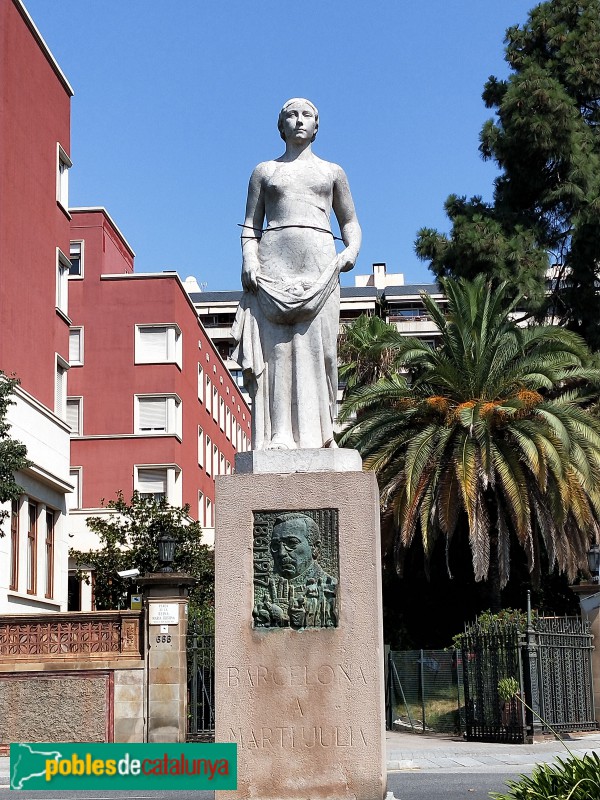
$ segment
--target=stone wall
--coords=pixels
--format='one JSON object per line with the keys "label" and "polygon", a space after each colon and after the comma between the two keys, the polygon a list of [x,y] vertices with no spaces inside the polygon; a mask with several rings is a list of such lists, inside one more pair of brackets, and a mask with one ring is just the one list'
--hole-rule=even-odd
{"label": "stone wall", "polygon": [[42,618],[33,614],[0,616],[0,748],[6,749],[11,741],[51,741],[144,742],[145,695],[142,620],[141,612],[131,611],[99,612],[57,614]]}

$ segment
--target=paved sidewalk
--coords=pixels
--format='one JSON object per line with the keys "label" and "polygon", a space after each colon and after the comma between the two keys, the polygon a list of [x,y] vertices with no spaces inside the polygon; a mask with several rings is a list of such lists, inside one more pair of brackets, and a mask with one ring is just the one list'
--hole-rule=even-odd
{"label": "paved sidewalk", "polygon": [[[518,772],[537,763],[552,761],[557,756],[568,757],[568,753],[558,741],[552,739],[530,745],[513,745],[467,742],[461,739],[438,738],[400,732],[386,731],[387,771],[455,772],[496,771],[504,769]],[[600,755],[600,731],[589,734],[574,734],[565,742],[574,755],[582,755],[586,752],[595,751]],[[9,759],[3,756],[0,760],[0,787],[7,787],[9,783]]]}
{"label": "paved sidewalk", "polygon": [[[548,762],[559,756],[563,758],[568,757],[567,749],[561,743],[554,739],[536,742],[532,745],[502,744],[467,742],[461,739],[438,738],[400,732],[386,731],[387,771],[473,771],[494,769],[507,767],[512,771],[519,771],[540,762]],[[589,734],[572,734],[572,738],[565,738],[565,743],[574,755],[582,755],[587,752],[594,751],[600,755],[600,731]]]}

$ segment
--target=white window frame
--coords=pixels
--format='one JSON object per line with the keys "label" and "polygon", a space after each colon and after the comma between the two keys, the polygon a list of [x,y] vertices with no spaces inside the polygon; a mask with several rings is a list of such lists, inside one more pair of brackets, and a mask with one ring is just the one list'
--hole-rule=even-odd
{"label": "white window frame", "polygon": [[[155,436],[176,435],[181,441],[182,437],[182,402],[180,398],[177,394],[157,394],[152,394],[134,395],[134,430],[136,435],[145,436]],[[142,430],[140,423],[141,414],[140,411],[140,400],[143,404],[143,400],[165,400],[165,430],[155,429],[150,429]]]}
{"label": "white window frame", "polygon": [[71,436],[74,437],[81,436],[83,432],[83,397],[79,396],[67,396],[66,401],[66,418],[68,422],[69,415],[68,410],[70,404],[73,407],[77,406],[78,410],[77,420],[78,424],[76,429],[71,428]]}
{"label": "white window frame", "polygon": [[[142,324],[140,323],[135,325],[135,347],[134,364],[172,363],[177,364],[180,369],[182,369],[182,335],[180,327],[175,323],[154,323]],[[165,329],[166,342],[165,343],[165,354],[163,358],[157,358],[155,355],[144,350],[142,340],[142,331],[151,330]]]}
{"label": "white window frame", "polygon": [[[54,406],[56,415],[61,419],[66,421],[67,380],[67,375],[69,368],[68,362],[58,354],[55,354],[55,404]],[[63,373],[62,377],[61,396],[58,396],[58,377],[59,369]]]}
{"label": "white window frame", "polygon": [[229,407],[226,407],[226,417],[225,432],[227,439],[231,440],[232,436],[231,432],[232,428],[232,416]]}
{"label": "white window frame", "polygon": [[205,405],[208,413],[211,413],[212,403],[212,383],[210,378],[207,374],[205,384],[206,389],[205,400]]}
{"label": "white window frame", "polygon": [[68,274],[70,266],[70,262],[67,256],[57,246],[56,251],[56,309],[68,318]]}
{"label": "white window frame", "polygon": [[206,472],[210,477],[212,474],[212,443],[210,437],[206,434],[205,441],[205,468]]}
{"label": "white window frame", "polygon": [[219,453],[219,474],[223,475],[226,474],[226,470],[225,466],[226,462],[225,457],[223,453]]}
{"label": "white window frame", "polygon": [[[69,366],[84,366],[84,328],[81,326],[71,326],[69,332]],[[74,334],[77,334],[78,340],[78,358],[71,360],[71,341],[74,340]]]}
{"label": "white window frame", "polygon": [[206,502],[205,525],[206,528],[214,528],[213,509],[213,505],[211,499],[207,497],[205,498]]}
{"label": "white window frame", "polygon": [[198,493],[198,521],[203,528],[205,524],[205,502],[204,493],[199,490]]}
{"label": "white window frame", "polygon": [[75,274],[69,274],[69,280],[82,280],[84,276],[84,249],[85,243],[83,239],[71,240],[70,244],[69,255],[69,259],[71,262],[71,257],[74,244],[79,247],[79,272]]}
{"label": "white window frame", "polygon": [[204,370],[201,364],[198,362],[198,398],[201,403],[205,402],[204,401]]}
{"label": "white window frame", "polygon": [[224,399],[221,395],[219,398],[219,426],[222,431],[226,430],[225,429],[225,403]]}
{"label": "white window frame", "polygon": [[213,471],[213,476],[219,475],[219,453],[218,446],[213,443],[212,457]]}
{"label": "white window frame", "polygon": [[213,384],[212,391],[212,411],[213,419],[218,423],[219,407],[219,401],[218,403],[219,397],[218,390],[217,386]]}
{"label": "white window frame", "polygon": [[56,199],[59,204],[68,215],[69,213],[69,181],[68,172],[72,165],[72,161],[60,144],[57,141],[57,172]]}
{"label": "white window frame", "polygon": [[202,427],[198,425],[198,463],[200,467],[204,467],[204,459],[205,455],[204,448],[204,433]]}
{"label": "white window frame", "polygon": [[67,505],[69,510],[74,510],[82,508],[82,479],[83,467],[70,467],[70,479],[74,486],[74,490],[66,495]]}
{"label": "white window frame", "polygon": [[144,470],[157,472],[165,470],[166,478],[166,499],[169,504],[175,506],[182,506],[182,489],[181,468],[175,464],[134,464],[134,489],[139,492],[140,474]]}

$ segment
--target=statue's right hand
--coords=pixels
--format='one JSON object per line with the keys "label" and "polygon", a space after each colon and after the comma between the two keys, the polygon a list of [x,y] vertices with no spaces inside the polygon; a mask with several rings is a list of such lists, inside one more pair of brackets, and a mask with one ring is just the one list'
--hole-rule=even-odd
{"label": "statue's right hand", "polygon": [[244,290],[251,292],[256,292],[258,287],[257,278],[257,268],[253,265],[251,266],[244,263],[242,269],[241,280]]}

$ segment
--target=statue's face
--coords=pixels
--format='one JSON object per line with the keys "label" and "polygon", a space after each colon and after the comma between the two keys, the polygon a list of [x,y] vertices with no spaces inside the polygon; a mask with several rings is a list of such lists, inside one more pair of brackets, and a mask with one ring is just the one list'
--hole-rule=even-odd
{"label": "statue's face", "polygon": [[317,123],[314,112],[310,105],[301,101],[290,103],[284,112],[283,125],[283,135],[286,141],[312,141],[316,133]]}
{"label": "statue's face", "polygon": [[273,529],[270,546],[276,571],[285,578],[291,579],[303,573],[310,565],[313,559],[313,550],[306,536],[304,522],[300,520],[290,520],[275,525]]}

